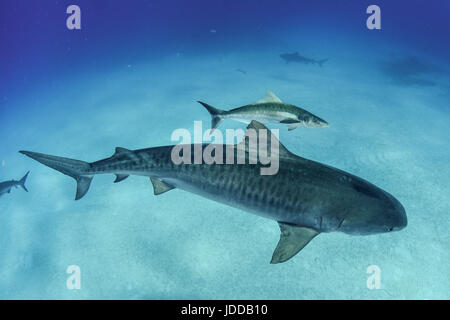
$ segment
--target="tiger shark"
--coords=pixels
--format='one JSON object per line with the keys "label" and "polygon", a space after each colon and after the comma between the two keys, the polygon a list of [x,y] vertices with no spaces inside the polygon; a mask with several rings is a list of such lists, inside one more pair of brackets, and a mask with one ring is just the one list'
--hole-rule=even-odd
{"label": "tiger shark", "polygon": [[[258,138],[258,149],[262,142],[278,144],[279,169],[276,175],[260,175],[261,162],[252,165],[249,160],[243,164],[221,164],[213,163],[189,164],[183,163],[176,165],[172,159],[173,145],[136,150],[129,150],[118,147],[111,157],[91,163],[77,160],[27,151],[19,151],[41,163],[74,178],[77,183],[76,200],[81,199],[87,192],[94,176],[100,174],[116,174],[116,182],[122,181],[131,175],[149,176],[156,196],[176,188],[277,221],[281,232],[280,239],[271,259],[271,263],[280,263],[286,261],[295,255],[320,233],[339,232],[354,235],[365,235],[389,232],[403,229],[407,224],[406,212],[400,202],[387,192],[356,176],[338,169],[295,155],[283,146],[274,135],[261,123],[252,120],[247,131],[253,130],[260,134],[268,132],[266,140]],[[244,150],[244,158],[248,158],[252,149],[245,138],[241,143],[233,145],[215,145],[219,147],[227,146],[225,157],[231,152],[236,158],[239,150]],[[189,150],[194,149],[200,145],[191,144]],[[201,145],[203,152],[209,145]]]}
{"label": "tiger shark", "polygon": [[326,128],[330,125],[324,120],[306,110],[291,104],[285,103],[272,92],[267,89],[266,96],[255,103],[232,109],[228,111],[218,109],[206,103],[197,101],[204,106],[211,115],[211,129],[213,130],[218,127],[222,120],[226,119],[230,119],[246,123],[247,124],[254,120],[263,123],[279,123],[287,125],[289,131],[293,130],[300,126],[311,128]]}
{"label": "tiger shark", "polygon": [[15,187],[17,188],[19,186],[23,188],[27,193],[28,191],[26,187],[25,188],[25,183],[27,178],[29,174],[29,171],[28,171],[23,178],[18,181],[14,180],[5,181],[0,183],[0,197],[5,194],[8,193],[10,193],[12,188]]}
{"label": "tiger shark", "polygon": [[280,57],[287,63],[293,62],[307,64],[316,64],[322,67],[322,66],[328,59],[317,60],[305,57],[301,55],[297,52],[293,52],[295,53],[290,53],[280,54]]}

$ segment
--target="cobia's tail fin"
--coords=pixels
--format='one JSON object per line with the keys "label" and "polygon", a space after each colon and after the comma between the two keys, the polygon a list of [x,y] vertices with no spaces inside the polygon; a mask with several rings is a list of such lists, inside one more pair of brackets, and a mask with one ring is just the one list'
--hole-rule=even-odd
{"label": "cobia's tail fin", "polygon": [[321,68],[322,66],[325,62],[329,60],[330,59],[325,59],[317,61],[318,64]]}
{"label": "cobia's tail fin", "polygon": [[221,110],[211,106],[203,102],[199,101],[196,101],[205,107],[210,114],[212,118],[211,123],[211,130],[213,130],[218,127],[218,126],[222,120],[221,115],[222,115],[226,112],[223,110]]}
{"label": "cobia's tail fin", "polygon": [[77,188],[75,200],[79,200],[86,194],[89,189],[93,176],[85,173],[91,167],[89,163],[82,161],[66,158],[43,154],[34,152],[26,151],[18,151],[21,153],[39,162],[60,172],[73,178],[77,181]]}
{"label": "cobia's tail fin", "polygon": [[29,171],[28,171],[23,178],[19,180],[19,184],[27,193],[28,191],[25,185],[26,180],[29,174]]}

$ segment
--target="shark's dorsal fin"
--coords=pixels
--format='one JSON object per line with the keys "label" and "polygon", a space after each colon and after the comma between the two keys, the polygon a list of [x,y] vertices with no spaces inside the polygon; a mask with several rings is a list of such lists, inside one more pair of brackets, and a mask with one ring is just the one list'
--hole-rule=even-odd
{"label": "shark's dorsal fin", "polygon": [[278,221],[281,233],[280,239],[276,248],[273,254],[271,262],[273,264],[285,262],[294,256],[311,241],[314,237],[318,235],[319,233],[313,229],[310,228],[297,226],[280,222]]}
{"label": "shark's dorsal fin", "polygon": [[116,147],[115,150],[115,152],[113,156],[123,154],[129,154],[134,152],[130,150],[122,147]]}
{"label": "shark's dorsal fin", "polygon": [[275,102],[280,103],[282,102],[274,93],[269,90],[266,91],[266,96],[262,99],[256,102],[258,103],[262,103]]}
{"label": "shark's dorsal fin", "polygon": [[171,190],[175,188],[175,187],[172,186],[157,178],[151,177],[150,178],[154,188],[154,194],[157,195],[164,193]]}
{"label": "shark's dorsal fin", "polygon": [[121,182],[122,181],[129,177],[129,175],[125,174],[116,174],[116,178],[114,182],[115,183]]}
{"label": "shark's dorsal fin", "polygon": [[[271,146],[272,142],[278,144],[278,153],[280,157],[285,158],[299,158],[295,154],[291,153],[284,145],[280,143],[277,137],[263,124],[253,119],[247,127],[247,130],[242,141],[235,146],[239,150],[244,150],[249,153],[251,151],[256,153],[253,154],[257,154],[259,147],[259,143],[260,143],[259,139],[264,132],[260,130],[264,130],[267,138],[267,150],[272,150]],[[249,143],[249,139],[246,139],[247,136],[251,136],[251,133],[249,133],[249,130],[253,130],[257,132],[256,133],[258,141],[256,145],[253,143]]]}

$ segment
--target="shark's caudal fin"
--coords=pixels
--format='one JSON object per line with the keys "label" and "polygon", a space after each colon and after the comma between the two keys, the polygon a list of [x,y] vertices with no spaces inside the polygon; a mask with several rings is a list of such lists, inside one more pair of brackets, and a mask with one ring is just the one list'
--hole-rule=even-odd
{"label": "shark's caudal fin", "polygon": [[92,175],[85,175],[86,170],[90,168],[90,164],[82,161],[66,158],[54,156],[38,153],[27,151],[20,151],[20,153],[24,154],[33,159],[41,163],[73,178],[77,181],[77,190],[75,200],[79,200],[86,194],[88,190],[93,177]]}
{"label": "shark's caudal fin", "polygon": [[321,68],[322,66],[325,62],[329,60],[330,59],[324,59],[322,60],[318,60],[317,63]]}
{"label": "shark's caudal fin", "polygon": [[203,105],[207,110],[210,114],[212,118],[211,123],[211,128],[212,130],[216,128],[220,123],[222,120],[221,115],[222,115],[226,112],[223,110],[221,110],[213,107],[203,102],[199,101],[196,101],[199,103]]}
{"label": "shark's caudal fin", "polygon": [[28,171],[23,178],[19,180],[19,184],[27,193],[28,191],[25,185],[26,180],[29,174],[29,171]]}

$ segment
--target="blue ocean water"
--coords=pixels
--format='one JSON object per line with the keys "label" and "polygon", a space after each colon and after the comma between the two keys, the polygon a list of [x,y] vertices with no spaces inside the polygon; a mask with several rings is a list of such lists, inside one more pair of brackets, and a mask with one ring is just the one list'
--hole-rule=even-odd
{"label": "blue ocean water", "polygon": [[[32,2],[7,0],[0,3],[0,181],[20,178],[30,169],[26,193],[18,188],[0,197],[0,299],[406,299],[449,299],[449,256],[450,160],[450,44],[449,1],[397,1],[218,1],[145,1],[89,0]],[[96,176],[86,197],[74,202],[75,181],[18,153],[24,149],[89,161],[109,157],[117,146],[135,149],[171,144],[171,133],[178,128],[193,129],[194,120],[202,120],[206,129],[211,118],[195,100],[205,101],[224,110],[258,101],[268,88],[283,100],[302,107],[326,119],[331,127],[324,129],[299,128],[291,132],[280,126],[280,141],[294,153],[351,172],[387,190],[401,201],[408,215],[408,228],[394,233],[358,237],[337,233],[321,234],[290,261],[275,266],[268,263],[280,236],[277,223],[176,189],[156,197],[147,178],[133,177],[114,185],[112,176]],[[313,59],[330,59],[323,65],[284,63],[279,54],[297,52]],[[66,8],[73,3],[81,8],[81,30],[68,30]],[[368,30],[366,8],[374,3],[381,8],[381,30]],[[78,265],[81,271],[81,290],[69,290],[66,285],[69,265]],[[375,265],[381,270],[380,289],[369,290],[367,267]],[[242,124],[226,120],[222,127],[243,128]]]}

